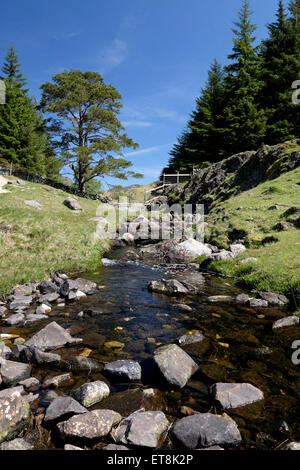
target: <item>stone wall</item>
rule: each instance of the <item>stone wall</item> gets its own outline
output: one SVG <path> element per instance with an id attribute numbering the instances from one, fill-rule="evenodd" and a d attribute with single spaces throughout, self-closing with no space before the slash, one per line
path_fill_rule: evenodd
<path id="1" fill-rule="evenodd" d="M 7 167 L 0 166 L 0 174 L 5 176 L 9 176 L 9 175 L 17 177 L 21 179 L 35 183 L 47 185 L 63 191 L 70 194 L 80 197 L 92 200 L 98 200 L 104 203 L 107 203 L 111 201 L 111 199 L 98 194 L 93 194 L 81 192 L 77 189 L 64 184 L 38 175 L 34 175 L 24 170 L 17 169 L 13 168 L 11 169 Z"/>

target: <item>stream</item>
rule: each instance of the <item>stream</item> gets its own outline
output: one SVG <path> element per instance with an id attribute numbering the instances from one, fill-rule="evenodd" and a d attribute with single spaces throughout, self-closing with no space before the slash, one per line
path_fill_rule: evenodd
<path id="1" fill-rule="evenodd" d="M 63 308 L 54 305 L 48 320 L 35 323 L 25 328 L 3 328 L 3 332 L 18 334 L 27 339 L 51 321 L 56 321 L 73 335 L 84 339 L 82 344 L 57 351 L 66 362 L 71 356 L 83 354 L 101 364 L 119 359 L 133 359 L 140 362 L 143 372 L 142 383 L 109 383 L 112 395 L 88 410 L 108 408 L 114 410 L 125 416 L 142 407 L 164 411 L 171 422 L 183 417 L 190 408 L 197 412 L 214 411 L 224 413 L 212 405 L 208 389 L 214 382 L 249 382 L 264 391 L 265 400 L 226 412 L 236 422 L 243 438 L 240 449 L 273 449 L 287 439 L 300 440 L 299 416 L 300 412 L 300 366 L 292 363 L 292 342 L 299 339 L 299 328 L 284 328 L 279 332 L 272 332 L 272 323 L 285 315 L 284 309 L 268 308 L 254 310 L 235 303 L 209 303 L 208 297 L 214 295 L 235 296 L 243 292 L 222 278 L 202 274 L 194 268 L 186 269 L 174 266 L 148 264 L 122 261 L 125 249 L 111 254 L 114 259 L 103 259 L 103 265 L 98 272 L 81 274 L 81 276 L 103 286 L 96 294 L 68 304 Z M 154 350 L 159 346 L 176 342 L 179 337 L 191 330 L 199 330 L 205 337 L 204 341 L 182 347 L 199 365 L 199 370 L 182 390 L 171 390 L 161 382 L 152 360 Z M 163 277 L 172 277 L 196 283 L 200 288 L 200 294 L 178 298 L 149 293 L 147 287 L 148 283 Z M 72 371 L 74 383 L 55 391 L 61 395 L 67 394 L 89 380 L 105 380 L 100 371 Z M 34 441 L 37 449 L 64 448 L 58 440 L 40 427 L 32 430 L 29 436 Z M 42 381 L 47 377 L 62 374 L 62 368 L 33 367 L 32 375 Z M 40 387 L 32 393 L 40 393 L 40 399 L 30 406 L 36 416 L 43 413 L 46 406 L 42 396 L 47 392 Z M 153 400 L 145 400 L 142 390 L 147 388 L 156 388 L 160 391 Z M 120 342 L 123 346 L 113 349 L 105 344 L 112 341 Z M 191 312 L 181 310 L 183 302 L 192 308 Z M 163 448 L 172 448 L 172 443 L 167 439 Z M 86 311 L 81 319 L 77 316 L 80 311 Z"/>

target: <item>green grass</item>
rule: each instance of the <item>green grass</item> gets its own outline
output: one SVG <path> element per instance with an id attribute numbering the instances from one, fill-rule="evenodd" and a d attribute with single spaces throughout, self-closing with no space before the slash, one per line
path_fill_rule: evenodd
<path id="1" fill-rule="evenodd" d="M 30 281 L 47 278 L 57 270 L 63 271 L 68 273 L 84 271 L 97 268 L 101 262 L 101 253 L 110 246 L 108 240 L 100 240 L 95 237 L 96 223 L 88 220 L 97 216 L 96 212 L 99 205 L 99 201 L 93 201 L 81 198 L 77 198 L 84 210 L 77 214 L 63 205 L 64 199 L 70 195 L 60 190 L 47 186 L 26 182 L 25 186 L 14 187 L 7 185 L 11 193 L 0 194 L 0 275 L 1 279 L 0 288 L 0 295 L 7 294 L 14 285 Z M 43 210 L 39 211 L 24 204 L 24 200 L 35 200 L 43 206 Z M 11 225 L 11 230 L 7 231 L 1 230 L 3 224 Z"/>
<path id="2" fill-rule="evenodd" d="M 207 223 L 205 240 L 227 249 L 235 233 L 245 234 L 244 242 L 247 247 L 247 251 L 232 261 L 219 261 L 211 263 L 210 268 L 220 273 L 236 277 L 237 284 L 248 287 L 263 290 L 273 290 L 279 292 L 288 292 L 300 285 L 300 231 L 293 226 L 293 219 L 300 216 L 300 188 L 291 186 L 300 183 L 300 167 L 279 177 L 261 184 L 251 190 L 244 192 L 221 203 L 205 218 Z M 279 222 L 283 222 L 288 225 L 288 230 L 280 232 L 273 227 Z M 240 264 L 240 260 L 254 256 L 258 261 L 245 264 Z M 265 239 L 270 237 L 279 240 L 269 244 L 263 244 Z M 277 210 L 269 210 L 269 207 L 280 204 L 284 205 Z M 285 213 L 291 206 L 296 208 L 293 214 Z"/>

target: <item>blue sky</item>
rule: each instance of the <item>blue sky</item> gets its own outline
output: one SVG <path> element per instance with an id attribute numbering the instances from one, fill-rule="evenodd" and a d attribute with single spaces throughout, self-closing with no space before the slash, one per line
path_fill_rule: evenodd
<path id="1" fill-rule="evenodd" d="M 42 83 L 50 80 L 53 75 L 67 69 L 93 70 L 102 74 L 105 81 L 115 86 L 121 92 L 123 106 L 120 119 L 130 137 L 140 144 L 136 151 L 125 149 L 124 153 L 133 163 L 133 169 L 144 174 L 144 180 L 129 179 L 125 184 L 140 183 L 146 184 L 157 179 L 161 170 L 168 160 L 168 153 L 182 131 L 194 107 L 195 100 L 206 80 L 208 68 L 215 57 L 224 64 L 232 46 L 232 24 L 236 19 L 243 0 L 84 0 L 53 0 L 46 2 L 39 0 L 15 0 L 1 3 L 0 52 L 1 65 L 7 49 L 12 42 L 19 53 L 23 73 L 28 80 L 31 95 L 40 96 L 39 88 Z M 252 0 L 253 20 L 258 26 L 257 39 L 266 37 L 266 24 L 273 21 L 278 0 Z M 107 179 L 112 184 L 124 184 L 121 180 Z"/>

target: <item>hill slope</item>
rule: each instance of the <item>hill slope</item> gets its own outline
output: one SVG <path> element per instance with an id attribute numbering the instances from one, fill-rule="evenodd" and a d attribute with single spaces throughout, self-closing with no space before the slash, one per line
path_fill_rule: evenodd
<path id="1" fill-rule="evenodd" d="M 44 279 L 57 270 L 63 270 L 67 272 L 81 271 L 96 267 L 101 262 L 101 254 L 107 243 L 95 239 L 94 235 L 96 223 L 88 219 L 95 217 L 99 202 L 81 198 L 77 198 L 83 210 L 77 213 L 67 208 L 62 202 L 71 195 L 52 187 L 23 181 L 23 184 L 8 185 L 4 188 L 11 192 L 0 194 L 0 275 L 1 279 L 0 296 L 8 292 L 12 286 L 29 281 Z M 43 210 L 38 210 L 25 204 L 24 200 L 34 200 L 41 204 Z M 17 181 L 13 178 L 7 178 L 13 182 Z"/>

